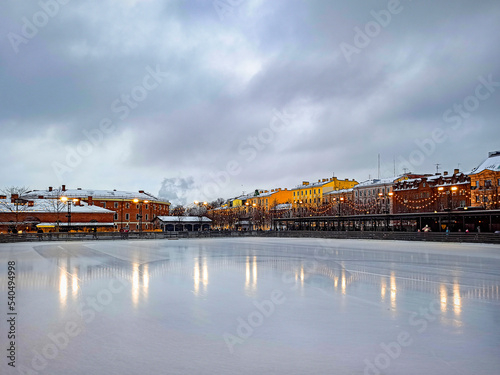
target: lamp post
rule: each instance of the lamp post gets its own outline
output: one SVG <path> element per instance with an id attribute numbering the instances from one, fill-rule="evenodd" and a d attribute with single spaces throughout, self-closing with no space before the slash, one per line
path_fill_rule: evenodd
<path id="1" fill-rule="evenodd" d="M 139 237 L 143 236 L 142 235 L 142 205 L 145 204 L 149 203 L 149 201 L 147 200 L 142 200 L 142 201 L 136 198 L 132 200 L 134 203 L 139 204 L 139 216 L 138 214 L 139 222 Z"/>
<path id="2" fill-rule="evenodd" d="M 67 216 L 68 220 L 68 232 L 70 231 L 71 219 L 71 201 L 68 197 L 64 196 L 63 195 L 60 199 L 61 201 L 67 205 L 68 213 L 66 216 Z M 73 200 L 72 198 L 73 203 L 75 204 L 79 202 L 79 200 L 78 198 L 74 198 Z"/>

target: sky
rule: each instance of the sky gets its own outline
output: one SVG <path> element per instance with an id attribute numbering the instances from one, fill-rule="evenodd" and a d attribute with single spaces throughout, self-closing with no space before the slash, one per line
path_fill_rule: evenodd
<path id="1" fill-rule="evenodd" d="M 0 187 L 23 185 L 35 190 L 64 184 L 70 188 L 144 190 L 169 200 L 174 204 L 228 198 L 259 189 L 290 188 L 302 183 L 332 176 L 360 181 L 412 171 L 418 174 L 457 169 L 467 172 L 481 163 L 491 151 L 500 150 L 500 63 L 500 2 L 496 0 L 397 1 L 297 0 L 115 0 L 85 1 L 57 0 L 26 1 L 6 0 L 0 3 L 0 148 L 3 161 L 0 165 Z"/>

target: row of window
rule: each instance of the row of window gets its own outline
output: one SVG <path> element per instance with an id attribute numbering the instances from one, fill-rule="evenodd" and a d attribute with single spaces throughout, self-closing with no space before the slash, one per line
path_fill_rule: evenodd
<path id="1" fill-rule="evenodd" d="M 485 180 L 484 183 L 484 187 L 487 188 L 491 188 L 492 186 L 492 180 Z M 480 187 L 480 181 L 476 181 L 476 187 Z M 497 184 L 497 186 L 500 186 L 500 179 L 498 179 Z"/>
<path id="2" fill-rule="evenodd" d="M 390 189 L 390 188 L 386 187 L 388 188 L 379 188 L 358 190 L 354 189 L 355 191 L 355 196 L 358 197 L 374 196 L 378 196 L 380 193 L 385 194 L 389 193 Z"/>
<path id="3" fill-rule="evenodd" d="M 153 204 L 152 207 L 153 210 L 156 210 L 157 208 L 166 210 L 167 206 Z M 116 209 L 118 209 L 120 204 L 119 202 L 112 202 L 114 203 L 113 207 Z M 125 208 L 128 209 L 130 208 L 130 202 L 126 202 L 125 204 Z M 149 204 L 145 204 L 143 208 L 146 210 L 150 209 L 149 208 Z M 103 202 L 101 203 L 103 208 L 106 208 L 107 202 Z M 136 204 L 136 209 L 140 209 L 140 205 L 138 204 Z"/>
<path id="4" fill-rule="evenodd" d="M 320 204 L 321 202 L 321 198 L 308 198 L 310 199 L 298 200 L 294 200 L 295 205 L 296 204 L 305 203 L 311 203 L 309 204 L 315 203 Z"/>
<path id="5" fill-rule="evenodd" d="M 312 195 L 321 194 L 321 189 L 308 189 L 310 190 L 301 190 L 299 195 L 299 192 L 300 191 L 295 191 L 293 192 L 293 196 L 297 196 L 301 195 L 302 196 L 304 195 L 304 191 L 305 191 L 305 195 Z"/>
<path id="6" fill-rule="evenodd" d="M 127 213 L 125 215 L 125 220 L 128 221 L 130 220 L 130 215 L 131 214 Z M 115 213 L 114 216 L 114 220 L 117 221 L 119 220 L 119 216 L 118 213 Z M 145 221 L 147 221 L 149 220 L 149 216 L 150 215 L 146 214 L 144 216 Z M 140 219 L 140 215 L 138 214 L 136 214 L 136 220 L 139 221 Z"/>

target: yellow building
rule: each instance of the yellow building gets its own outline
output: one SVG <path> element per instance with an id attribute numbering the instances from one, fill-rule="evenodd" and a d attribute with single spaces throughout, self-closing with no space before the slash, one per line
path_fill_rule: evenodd
<path id="1" fill-rule="evenodd" d="M 303 181 L 302 184 L 291 190 L 292 194 L 292 201 L 294 208 L 301 204 L 316 205 L 320 205 L 325 202 L 324 195 L 329 192 L 337 190 L 350 189 L 359 183 L 354 180 L 347 180 L 349 179 L 340 180 L 335 177 L 330 178 L 321 179 L 313 183 L 307 181 Z"/>
<path id="2" fill-rule="evenodd" d="M 246 200 L 245 205 L 248 206 L 258 207 L 267 211 L 271 209 L 280 204 L 288 203 L 292 203 L 292 191 L 287 189 L 275 188 L 277 189 L 255 191 L 259 194 L 251 197 Z"/>

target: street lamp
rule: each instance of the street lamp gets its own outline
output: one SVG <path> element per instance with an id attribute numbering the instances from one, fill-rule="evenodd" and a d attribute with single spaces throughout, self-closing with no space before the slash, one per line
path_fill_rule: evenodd
<path id="1" fill-rule="evenodd" d="M 71 202 L 68 197 L 64 196 L 63 196 L 59 198 L 61 199 L 60 200 L 67 205 L 68 212 L 67 216 L 68 220 L 68 232 L 70 231 L 71 219 Z M 79 202 L 79 200 L 78 198 L 74 198 L 73 200 L 72 198 L 73 203 L 75 204 Z"/>

